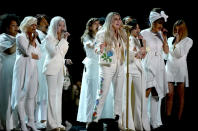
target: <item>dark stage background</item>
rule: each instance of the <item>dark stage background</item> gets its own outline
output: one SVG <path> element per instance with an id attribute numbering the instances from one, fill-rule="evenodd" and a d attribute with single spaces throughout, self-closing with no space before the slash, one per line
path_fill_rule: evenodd
<path id="1" fill-rule="evenodd" d="M 197 76 L 197 66 L 196 62 L 197 58 L 197 43 L 198 39 L 196 13 L 197 9 L 183 3 L 183 5 L 168 5 L 160 4 L 156 5 L 151 2 L 143 3 L 145 2 L 135 2 L 131 1 L 129 4 L 125 3 L 115 3 L 111 5 L 98 2 L 96 1 L 92 1 L 84 3 L 79 3 L 75 0 L 73 4 L 67 4 L 61 1 L 57 1 L 57 3 L 45 3 L 39 4 L 34 2 L 30 3 L 26 2 L 27 6 L 16 6 L 14 3 L 10 6 L 1 6 L 0 11 L 0 15 L 4 13 L 14 13 L 20 16 L 20 21 L 26 16 L 34 16 L 39 13 L 40 14 L 46 14 L 50 19 L 55 16 L 63 16 L 66 20 L 68 32 L 72 35 L 68 38 L 69 43 L 69 48 L 66 58 L 73 60 L 73 65 L 69 65 L 68 67 L 70 75 L 71 75 L 72 83 L 76 83 L 77 81 L 81 81 L 82 77 L 83 70 L 83 66 L 82 62 L 85 57 L 85 52 L 84 52 L 82 43 L 80 42 L 80 38 L 83 33 L 85 29 L 85 25 L 89 18 L 94 17 L 106 17 L 107 14 L 112 11 L 119 12 L 122 18 L 126 16 L 132 16 L 138 20 L 141 29 L 148 28 L 148 17 L 151 9 L 155 7 L 159 7 L 164 9 L 165 13 L 169 16 L 168 21 L 165 26 L 168 30 L 168 36 L 172 36 L 172 27 L 175 21 L 181 18 L 185 20 L 188 27 L 189 33 L 189 37 L 193 39 L 193 46 L 191 49 L 187 58 L 189 74 L 189 83 L 190 87 L 186 90 L 184 115 L 186 127 L 190 129 L 194 128 L 196 124 L 193 120 L 195 118 L 196 120 L 197 110 L 197 86 L 196 82 L 198 77 Z M 68 116 L 74 120 L 76 115 Z M 31 6 L 27 5 L 31 3 Z M 77 8 L 77 4 L 79 4 Z M 185 7 L 188 6 L 188 8 Z"/>

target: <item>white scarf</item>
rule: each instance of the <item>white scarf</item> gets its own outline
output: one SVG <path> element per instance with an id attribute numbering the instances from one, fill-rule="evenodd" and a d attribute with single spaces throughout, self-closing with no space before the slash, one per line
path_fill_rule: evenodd
<path id="1" fill-rule="evenodd" d="M 152 11 L 151 11 L 149 16 L 149 20 L 151 24 L 158 19 L 163 18 L 164 18 L 165 22 L 166 22 L 168 17 L 163 10 L 162 12 L 161 10 L 160 14 L 156 12 Z"/>

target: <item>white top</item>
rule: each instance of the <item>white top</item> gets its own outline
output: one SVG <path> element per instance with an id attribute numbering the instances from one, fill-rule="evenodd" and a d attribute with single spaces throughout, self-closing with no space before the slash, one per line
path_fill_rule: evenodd
<path id="1" fill-rule="evenodd" d="M 169 39 L 168 37 L 169 53 L 168 58 L 166 66 L 166 70 L 168 78 L 168 82 L 185 82 L 185 86 L 187 87 L 189 86 L 188 77 L 188 72 L 187 63 L 186 59 L 189 51 L 193 44 L 193 40 L 191 38 L 187 37 L 183 39 L 178 43 L 176 45 L 174 50 L 174 45 L 172 44 L 174 37 L 170 37 Z"/>
<path id="2" fill-rule="evenodd" d="M 121 64 L 123 63 L 120 63 L 121 55 L 121 51 L 122 47 L 125 51 L 126 46 L 125 48 L 125 44 L 122 39 L 120 43 L 117 41 L 118 42 L 113 42 L 112 44 L 112 48 L 111 50 L 112 54 L 111 59 L 112 57 L 112 62 L 109 64 L 116 64 L 117 62 Z M 97 51 L 100 51 L 100 45 L 105 43 L 104 40 L 105 42 L 104 37 L 105 33 L 102 29 L 102 31 L 99 31 L 96 35 L 95 42 Z M 100 53 L 99 56 L 99 64 L 103 64 L 101 57 L 102 54 L 103 56 L 103 53 Z M 106 50 L 102 51 L 105 52 L 108 54 Z"/>
<path id="3" fill-rule="evenodd" d="M 48 35 L 48 37 L 47 35 L 45 41 L 44 45 L 45 43 L 46 54 L 46 58 L 44 63 L 43 72 L 47 75 L 56 75 L 64 66 L 65 61 L 64 58 L 67 52 L 69 47 L 68 45 L 69 43 L 65 40 L 67 39 L 62 38 L 60 41 L 52 36 Z"/>
<path id="4" fill-rule="evenodd" d="M 142 66 L 141 59 L 139 59 L 135 58 L 135 54 L 140 51 L 141 46 L 139 40 L 134 37 L 135 36 L 130 36 L 129 39 L 129 73 L 136 74 L 140 74 L 139 69 L 140 71 L 142 70 Z M 136 51 L 132 50 L 135 48 L 136 48 Z"/>

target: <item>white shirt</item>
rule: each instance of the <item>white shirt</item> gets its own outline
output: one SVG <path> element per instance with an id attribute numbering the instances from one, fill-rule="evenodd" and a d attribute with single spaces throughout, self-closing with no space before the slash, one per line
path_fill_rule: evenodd
<path id="1" fill-rule="evenodd" d="M 169 39 L 168 37 L 169 53 L 168 58 L 166 66 L 166 70 L 168 78 L 168 82 L 185 82 L 186 87 L 190 86 L 189 85 L 188 78 L 188 71 L 186 59 L 189 51 L 193 44 L 193 42 L 191 38 L 187 37 L 183 39 L 178 43 L 176 45 L 174 50 L 174 45 L 172 44 L 174 37 L 170 37 Z"/>

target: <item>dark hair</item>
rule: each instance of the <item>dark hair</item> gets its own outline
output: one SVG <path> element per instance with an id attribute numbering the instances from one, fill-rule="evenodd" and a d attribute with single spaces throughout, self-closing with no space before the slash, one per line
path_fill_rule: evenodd
<path id="1" fill-rule="evenodd" d="M 130 31 L 130 32 L 135 29 L 136 29 L 138 23 L 136 19 L 132 19 L 132 21 L 129 21 L 126 25 L 132 26 L 131 30 Z"/>
<path id="2" fill-rule="evenodd" d="M 8 13 L 1 15 L 0 18 L 0 33 L 6 33 L 8 28 L 9 28 L 9 27 L 11 23 L 11 21 L 16 21 L 16 22 L 19 26 L 19 17 L 15 15 L 17 14 L 6 14 Z"/>
<path id="3" fill-rule="evenodd" d="M 105 22 L 105 17 L 100 17 L 101 18 L 98 18 L 100 26 L 101 24 L 102 26 Z"/>
<path id="4" fill-rule="evenodd" d="M 37 18 L 37 25 L 40 25 L 40 23 L 42 20 L 42 18 L 45 18 L 48 22 L 48 17 L 44 14 L 38 14 L 34 17 Z"/>
<path id="5" fill-rule="evenodd" d="M 133 18 L 132 16 L 127 16 L 125 17 L 124 17 L 122 21 L 123 23 L 124 25 L 126 21 L 128 18 L 134 19 Z"/>
<path id="6" fill-rule="evenodd" d="M 90 18 L 87 23 L 86 26 L 86 28 L 83 35 L 81 37 L 81 42 L 83 42 L 83 40 L 87 35 L 91 38 L 95 37 L 93 36 L 93 32 L 94 31 L 90 30 L 90 28 L 93 24 L 95 22 L 100 20 L 97 18 Z"/>

